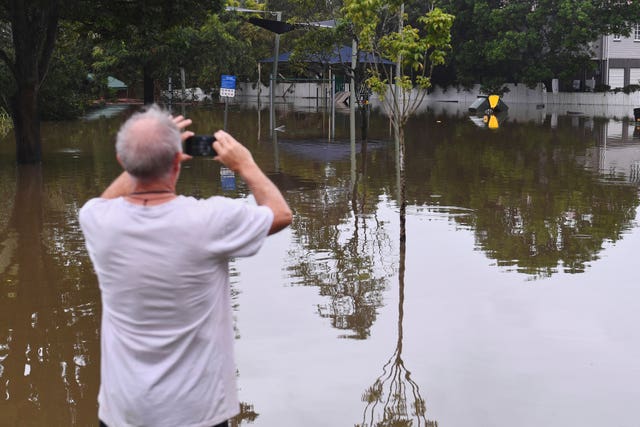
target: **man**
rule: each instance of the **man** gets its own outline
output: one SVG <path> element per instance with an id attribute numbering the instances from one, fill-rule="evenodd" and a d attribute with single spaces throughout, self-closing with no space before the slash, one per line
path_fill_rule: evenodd
<path id="1" fill-rule="evenodd" d="M 192 122 L 180 116 L 174 118 L 154 105 L 147 110 L 133 115 L 119 130 L 116 143 L 117 158 L 125 171 L 97 198 L 91 199 L 80 210 L 79 217 L 87 248 L 97 274 L 102 298 L 101 353 L 101 384 L 98 399 L 100 424 L 109 427 L 142 426 L 201 427 L 226 426 L 227 420 L 240 412 L 236 388 L 228 266 L 230 257 L 251 256 L 257 252 L 268 235 L 279 231 L 291 223 L 292 214 L 280 191 L 262 172 L 247 149 L 226 132 L 216 131 L 213 146 L 217 154 L 215 159 L 238 174 L 250 189 L 258 205 L 218 196 L 202 200 L 175 194 L 182 162 L 191 158 L 182 153 L 182 141 L 194 134 L 188 131 L 180 132 Z"/>

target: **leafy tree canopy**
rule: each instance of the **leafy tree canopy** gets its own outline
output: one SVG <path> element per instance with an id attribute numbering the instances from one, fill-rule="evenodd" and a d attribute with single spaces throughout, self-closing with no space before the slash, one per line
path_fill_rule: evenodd
<path id="1" fill-rule="evenodd" d="M 541 81 L 547 81 L 553 78 L 568 79 L 592 65 L 591 59 L 593 55 L 590 44 L 603 34 L 629 34 L 631 23 L 640 22 L 640 2 L 624 0 L 512 0 L 442 0 L 441 7 L 457 16 L 452 30 L 453 50 L 448 76 L 454 75 L 457 82 L 469 85 L 480 82 L 486 85 L 501 85 L 506 82 L 524 82 L 531 86 Z M 453 83 L 454 79 L 449 78 L 445 83 Z"/>

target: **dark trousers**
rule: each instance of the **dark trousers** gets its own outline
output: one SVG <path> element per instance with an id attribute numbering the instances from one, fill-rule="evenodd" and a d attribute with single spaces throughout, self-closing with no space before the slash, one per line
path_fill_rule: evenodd
<path id="1" fill-rule="evenodd" d="M 229 427 L 228 422 L 229 421 L 225 421 L 223 422 L 211 427 Z M 99 421 L 99 427 L 108 427 L 106 424 L 101 421 Z"/>

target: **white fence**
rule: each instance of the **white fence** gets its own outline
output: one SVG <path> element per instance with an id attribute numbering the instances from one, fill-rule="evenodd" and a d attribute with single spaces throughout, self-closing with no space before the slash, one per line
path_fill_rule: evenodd
<path id="1" fill-rule="evenodd" d="M 533 90 L 522 84 L 508 84 L 509 92 L 503 96 L 503 101 L 509 105 L 516 103 L 543 105 L 561 105 L 596 106 L 609 105 L 628 106 L 633 107 L 640 106 L 640 92 L 634 92 L 629 94 L 608 92 L 602 93 L 551 93 L 546 91 L 541 83 Z M 283 101 L 292 102 L 296 99 L 328 99 L 330 87 L 329 83 L 291 82 L 285 82 L 276 84 L 274 95 L 279 102 Z M 446 88 L 435 87 L 433 91 L 425 98 L 425 103 L 438 102 L 456 102 L 467 105 L 472 103 L 480 93 L 480 85 L 468 89 L 452 87 Z M 259 97 L 268 100 L 269 94 L 269 87 L 259 84 L 248 82 L 237 84 L 236 97 L 250 99 Z M 349 85 L 345 83 L 345 90 L 349 91 Z M 371 102 L 376 103 L 374 95 Z"/>

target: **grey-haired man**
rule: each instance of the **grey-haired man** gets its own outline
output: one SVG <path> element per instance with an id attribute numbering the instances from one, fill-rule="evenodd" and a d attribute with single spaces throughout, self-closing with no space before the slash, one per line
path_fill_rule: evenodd
<path id="1" fill-rule="evenodd" d="M 240 411 L 236 388 L 228 266 L 229 258 L 254 255 L 267 237 L 291 224 L 292 214 L 282 194 L 260 169 L 247 149 L 226 132 L 216 131 L 213 146 L 217 154 L 215 159 L 238 174 L 248 186 L 257 203 L 217 196 L 201 199 L 179 195 L 175 192 L 182 162 L 191 158 L 182 152 L 182 141 L 194 134 L 183 129 L 192 122 L 180 116 L 174 118 L 154 105 L 126 121 L 117 135 L 116 147 L 117 157 L 125 171 L 98 197 L 90 200 L 80 209 L 79 217 L 87 249 L 98 277 L 102 300 L 101 349 L 101 382 L 99 394 L 99 417 L 101 424 L 110 427 L 144 426 L 201 427 L 223 426 Z"/>

